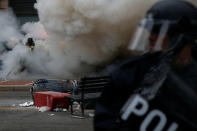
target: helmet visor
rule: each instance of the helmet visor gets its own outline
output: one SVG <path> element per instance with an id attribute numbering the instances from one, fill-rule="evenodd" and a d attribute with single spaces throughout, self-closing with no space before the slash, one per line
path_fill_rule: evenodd
<path id="1" fill-rule="evenodd" d="M 169 37 L 168 35 L 170 23 L 168 20 L 156 21 L 152 19 L 145 18 L 140 22 L 139 26 L 136 31 L 133 38 L 130 43 L 128 48 L 132 51 L 138 53 L 152 52 L 163 51 L 167 50 L 169 45 Z"/>

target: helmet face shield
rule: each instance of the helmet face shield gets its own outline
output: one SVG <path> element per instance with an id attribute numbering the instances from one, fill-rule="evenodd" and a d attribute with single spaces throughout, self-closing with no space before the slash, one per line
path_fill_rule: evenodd
<path id="1" fill-rule="evenodd" d="M 170 25 L 171 24 L 168 20 L 156 21 L 152 19 L 144 18 L 140 23 L 138 28 L 135 33 L 133 38 L 130 43 L 128 48 L 132 51 L 138 53 L 152 52 L 163 51 L 167 50 L 169 45 L 169 38 L 168 34 Z"/>

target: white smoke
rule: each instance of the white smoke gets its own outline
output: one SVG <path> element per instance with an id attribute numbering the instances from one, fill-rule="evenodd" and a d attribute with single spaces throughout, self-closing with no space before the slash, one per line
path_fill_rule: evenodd
<path id="1" fill-rule="evenodd" d="M 21 30 L 26 33 L 26 38 L 33 37 L 35 39 L 46 39 L 48 36 L 43 26 L 40 22 L 27 22 L 29 23 L 25 23 L 22 27 Z"/>
<path id="2" fill-rule="evenodd" d="M 9 9 L 5 11 L 0 11 L 0 39 L 1 43 L 3 41 L 7 41 L 11 43 L 9 44 L 14 44 L 18 41 L 23 37 L 21 33 L 19 32 L 19 28 L 18 23 L 14 14 L 13 15 L 13 11 L 10 9 Z"/>
<path id="3" fill-rule="evenodd" d="M 15 57 L 8 57 L 12 54 L 8 54 L 7 51 L 8 50 L 14 49 L 18 42 L 19 43 L 21 39 L 22 41 L 23 36 L 19 30 L 19 25 L 13 12 L 11 9 L 9 9 L 7 10 L 0 11 L 0 57 L 1 65 L 0 78 L 2 78 L 6 79 L 5 77 L 10 71 L 13 67 L 13 65 L 15 65 L 17 61 L 18 60 L 14 58 L 18 55 L 18 54 L 14 52 L 13 51 Z M 19 54 L 18 58 L 21 56 Z M 3 64 L 2 66 L 2 62 L 3 60 Z"/>
<path id="4" fill-rule="evenodd" d="M 38 10 L 40 21 L 43 25 L 49 35 L 48 43 L 51 48 L 49 48 L 51 57 L 53 60 L 48 63 L 47 66 L 48 70 L 54 72 L 62 77 L 78 76 L 76 75 L 92 72 L 95 67 L 104 65 L 109 63 L 116 57 L 118 53 L 125 49 L 129 41 L 135 27 L 139 19 L 144 16 L 146 11 L 156 0 L 151 0 L 147 1 L 143 0 L 79 0 L 63 0 L 53 1 L 41 0 L 37 0 L 37 4 L 35 6 Z"/>
<path id="5" fill-rule="evenodd" d="M 41 33 L 42 31 L 41 30 L 44 30 L 40 24 L 35 23 L 31 25 L 28 23 L 23 26 L 22 30 L 20 29 L 18 22 L 16 18 L 11 9 L 7 9 L 9 10 L 4 10 L 0 11 L 0 39 L 0 68 L 1 66 L 0 75 L 0 79 L 22 79 L 32 75 L 25 71 L 22 73 L 18 72 L 24 62 L 24 60 L 26 64 L 29 60 L 33 62 L 29 62 L 31 63 L 35 63 L 32 61 L 38 61 L 30 59 L 34 56 L 29 52 L 29 51 L 27 47 L 24 44 L 28 36 L 29 37 L 38 38 L 42 37 Z M 38 73 L 42 71 L 38 69 L 41 67 L 34 68 L 31 68 L 31 64 L 27 64 L 28 68 L 34 70 Z M 25 36 L 21 33 L 22 31 L 28 34 Z M 42 51 L 44 48 L 42 49 L 41 47 Z M 39 33 L 40 30 L 40 34 Z"/>

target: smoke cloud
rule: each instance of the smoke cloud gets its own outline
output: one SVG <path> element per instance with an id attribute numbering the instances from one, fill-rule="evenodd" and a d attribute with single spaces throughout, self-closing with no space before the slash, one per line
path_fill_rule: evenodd
<path id="1" fill-rule="evenodd" d="M 21 33 L 19 31 L 19 24 L 17 23 L 15 15 L 14 15 L 12 10 L 10 9 L 6 11 L 0 11 L 0 30 L 1 28 L 0 32 L 1 36 L 0 34 L 0 39 L 1 43 L 3 41 L 16 41 L 22 38 L 23 37 Z"/>
<path id="2" fill-rule="evenodd" d="M 55 70 L 54 72 L 63 73 L 60 75 L 66 77 L 72 75 L 76 76 L 84 74 L 91 72 L 96 68 L 109 64 L 120 52 L 123 52 L 129 42 L 134 29 L 139 19 L 144 15 L 146 11 L 156 0 L 147 1 L 143 0 L 77 0 L 63 0 L 53 1 L 49 2 L 45 0 L 37 0 L 37 4 L 35 6 L 39 13 L 40 22 L 42 23 L 50 37 L 49 38 L 48 44 L 52 47 L 53 51 L 50 51 L 54 60 L 54 61 L 49 63 L 48 66 L 49 70 Z M 61 71 L 62 68 L 65 72 Z"/>
<path id="3" fill-rule="evenodd" d="M 146 11 L 158 0 L 82 0 L 57 0 L 53 1 L 43 0 L 37 0 L 35 7 L 38 11 L 39 19 L 40 21 L 36 23 L 27 23 L 23 25 L 21 29 L 19 29 L 15 18 L 11 12 L 0 12 L 0 26 L 4 24 L 4 27 L 8 27 L 1 34 L 6 31 L 6 35 L 0 36 L 0 41 L 6 40 L 8 41 L 12 36 L 17 39 L 17 45 L 13 46 L 13 50 L 6 53 L 2 56 L 3 65 L 0 77 L 2 79 L 33 79 L 42 77 L 64 79 L 78 78 L 82 76 L 90 74 L 96 70 L 101 68 L 109 64 L 120 54 L 124 54 L 136 26 L 140 19 L 144 16 Z M 32 52 L 24 45 L 28 37 L 33 37 L 36 46 L 33 52 Z M 17 73 L 17 71 L 20 67 L 21 63 L 26 65 L 27 69 L 21 73 Z M 25 32 L 24 36 L 19 32 Z M 188 0 L 194 2 L 196 0 Z M 2 19 L 3 16 L 7 18 Z"/>

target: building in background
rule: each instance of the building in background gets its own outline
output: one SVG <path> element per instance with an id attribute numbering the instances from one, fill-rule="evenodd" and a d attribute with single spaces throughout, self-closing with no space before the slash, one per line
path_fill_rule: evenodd
<path id="1" fill-rule="evenodd" d="M 8 8 L 8 0 L 0 0 L 0 10 L 3 10 Z"/>
<path id="2" fill-rule="evenodd" d="M 21 25 L 27 22 L 38 21 L 38 15 L 36 9 L 34 7 L 35 2 L 36 4 L 36 0 L 0 0 L 0 10 L 4 10 L 10 8 L 12 8 L 19 21 Z"/>

